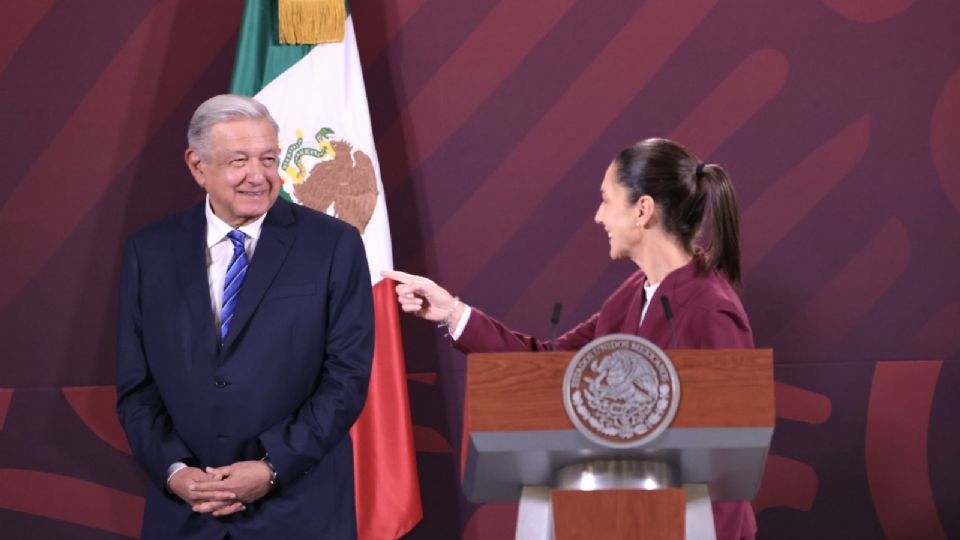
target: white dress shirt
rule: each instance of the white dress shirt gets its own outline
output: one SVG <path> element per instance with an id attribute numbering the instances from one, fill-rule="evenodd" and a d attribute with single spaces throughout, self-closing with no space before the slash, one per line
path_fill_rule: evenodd
<path id="1" fill-rule="evenodd" d="M 233 255 L 233 243 L 226 235 L 234 229 L 214 214 L 207 195 L 205 209 L 207 226 L 206 231 L 208 282 L 212 306 L 216 327 L 220 325 L 225 276 L 231 259 Z M 248 263 L 252 260 L 266 214 L 254 221 L 237 229 L 245 234 L 245 249 Z"/>
<path id="2" fill-rule="evenodd" d="M 645 300 L 643 306 L 639 325 L 640 324 L 641 326 L 651 302 L 650 301 L 653 297 L 660 283 L 654 284 L 650 284 L 648 283 L 644 285 Z"/>
<path id="3" fill-rule="evenodd" d="M 225 277 L 228 266 L 233 255 L 233 243 L 226 235 L 234 229 L 213 213 L 208 194 L 205 201 L 206 233 L 208 282 L 213 313 L 216 327 L 219 328 Z M 245 234 L 245 250 L 248 262 L 252 260 L 266 214 L 254 221 L 237 229 Z M 182 462 L 177 462 L 170 465 L 167 470 L 167 485 L 176 472 L 188 466 Z"/>

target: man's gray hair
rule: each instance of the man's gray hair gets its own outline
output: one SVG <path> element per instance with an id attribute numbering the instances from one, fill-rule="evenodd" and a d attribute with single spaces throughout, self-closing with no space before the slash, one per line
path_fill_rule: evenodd
<path id="1" fill-rule="evenodd" d="M 247 96 L 232 94 L 225 94 L 212 97 L 201 104 L 194 113 L 189 124 L 187 137 L 189 148 L 196 150 L 204 159 L 208 155 L 207 140 L 209 133 L 214 125 L 218 123 L 242 120 L 268 120 L 277 132 L 279 131 L 278 125 L 264 105 L 258 101 Z"/>

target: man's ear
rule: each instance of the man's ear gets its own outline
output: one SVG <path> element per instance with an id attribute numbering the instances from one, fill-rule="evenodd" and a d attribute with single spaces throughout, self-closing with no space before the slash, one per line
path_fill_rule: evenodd
<path id="1" fill-rule="evenodd" d="M 205 187 L 205 176 L 203 171 L 202 160 L 198 151 L 194 149 L 190 148 L 186 150 L 184 157 L 189 170 L 197 183 L 201 187 Z"/>

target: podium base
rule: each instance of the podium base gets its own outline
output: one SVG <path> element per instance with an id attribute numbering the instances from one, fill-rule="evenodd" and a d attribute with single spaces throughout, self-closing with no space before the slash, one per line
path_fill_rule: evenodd
<path id="1" fill-rule="evenodd" d="M 682 486 L 686 492 L 685 532 L 687 540 L 716 540 L 716 533 L 711 502 L 706 484 L 689 484 Z"/>
<path id="2" fill-rule="evenodd" d="M 551 495 L 552 488 L 548 486 L 524 486 L 522 489 L 518 513 L 515 540 L 554 540 Z"/>
<path id="3" fill-rule="evenodd" d="M 520 540 L 559 540 L 607 538 L 614 539 L 658 539 L 716 540 L 712 510 L 706 484 L 689 484 L 681 488 L 649 491 L 639 490 L 612 490 L 590 491 L 554 490 L 546 486 L 527 486 L 522 489 L 515 539 Z"/>

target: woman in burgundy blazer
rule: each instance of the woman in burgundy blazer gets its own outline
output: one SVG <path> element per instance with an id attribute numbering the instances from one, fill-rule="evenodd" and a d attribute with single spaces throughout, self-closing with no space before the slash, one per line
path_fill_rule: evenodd
<path id="1" fill-rule="evenodd" d="M 383 276 L 398 280 L 397 293 L 403 311 L 447 325 L 457 348 L 465 352 L 576 350 L 597 337 L 614 333 L 638 334 L 665 349 L 671 346 L 671 330 L 660 299 L 666 296 L 673 310 L 677 348 L 705 349 L 754 347 L 750 325 L 736 290 L 740 285 L 739 212 L 732 185 L 720 165 L 704 164 L 682 146 L 666 139 L 646 139 L 621 151 L 608 168 L 601 185 L 602 199 L 594 220 L 608 232 L 611 259 L 630 259 L 641 268 L 623 283 L 592 317 L 553 341 L 545 341 L 513 331 L 476 308 L 468 306 L 429 279 L 400 272 L 385 272 Z M 749 502 L 714 502 L 713 511 L 718 540 L 737 540 L 754 538 L 757 525 Z M 703 238 L 704 229 L 711 231 L 711 238 Z"/>

